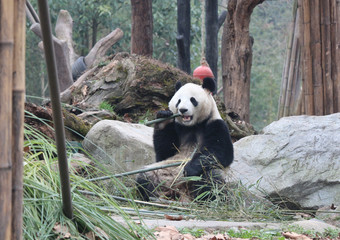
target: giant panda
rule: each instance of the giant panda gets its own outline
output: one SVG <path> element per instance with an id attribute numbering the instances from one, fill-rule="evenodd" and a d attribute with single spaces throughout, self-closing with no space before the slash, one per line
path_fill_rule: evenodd
<path id="1" fill-rule="evenodd" d="M 182 184 L 186 184 L 189 196 L 196 197 L 205 192 L 209 192 L 210 188 L 206 183 L 209 179 L 214 179 L 221 180 L 221 175 L 219 170 L 226 168 L 233 162 L 233 146 L 227 125 L 222 119 L 217 108 L 213 95 L 216 89 L 215 81 L 211 78 L 204 78 L 202 86 L 192 83 L 188 83 L 182 86 L 181 82 L 177 82 L 175 88 L 176 92 L 169 102 L 169 110 L 162 110 L 157 113 L 157 118 L 165 118 L 177 113 L 181 116 L 155 124 L 154 129 L 153 140 L 156 159 L 156 163 L 147 167 L 157 167 L 168 164 L 174 161 L 182 161 L 187 159 L 186 164 L 182 167 L 162 169 L 139 174 L 137 177 L 138 188 L 144 200 L 149 200 L 149 197 L 160 197 L 159 190 L 166 192 L 165 197 L 172 198 L 180 196 L 182 189 L 176 192 L 176 188 L 180 189 Z M 186 177 L 200 177 L 200 180 L 190 182 L 190 184 L 180 181 L 183 176 Z M 174 184 L 174 179 L 179 180 Z"/>

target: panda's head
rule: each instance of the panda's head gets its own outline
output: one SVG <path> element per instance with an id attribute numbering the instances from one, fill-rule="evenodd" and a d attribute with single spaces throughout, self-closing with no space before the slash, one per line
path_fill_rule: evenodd
<path id="1" fill-rule="evenodd" d="M 178 113 L 182 116 L 176 118 L 176 122 L 186 126 L 193 126 L 206 120 L 210 120 L 221 119 L 220 115 L 217 109 L 215 101 L 212 95 L 215 91 L 216 85 L 214 80 L 210 78 L 204 78 L 202 86 L 197 85 L 192 83 L 188 83 L 183 86 L 179 83 L 176 84 L 176 93 L 172 98 L 169 103 L 169 109 L 174 113 Z"/>

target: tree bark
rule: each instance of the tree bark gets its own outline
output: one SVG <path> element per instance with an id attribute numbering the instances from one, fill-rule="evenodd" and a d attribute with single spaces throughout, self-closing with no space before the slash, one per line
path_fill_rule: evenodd
<path id="1" fill-rule="evenodd" d="M 205 57 L 213 73 L 215 78 L 216 84 L 218 83 L 218 33 L 220 28 L 226 19 L 227 13 L 226 11 L 223 11 L 219 17 L 218 14 L 218 0 L 205 0 L 205 10 L 206 14 L 205 21 L 206 36 L 205 40 L 206 52 Z"/>
<path id="2" fill-rule="evenodd" d="M 177 31 L 178 31 L 176 39 L 178 52 L 177 63 L 177 67 L 185 72 L 189 74 L 191 74 L 190 58 L 190 29 L 191 25 L 190 14 L 190 0 L 177 0 Z"/>
<path id="3" fill-rule="evenodd" d="M 249 35 L 249 27 L 250 19 L 253 9 L 265 0 L 230 0 L 228 4 L 228 15 L 223 29 L 222 42 L 222 54 L 221 58 L 222 62 L 222 77 L 223 83 L 224 101 L 226 106 L 227 112 L 237 112 L 243 121 L 249 122 L 250 81 L 250 75 L 252 60 L 252 41 Z"/>
<path id="4" fill-rule="evenodd" d="M 145 56 L 152 57 L 153 51 L 153 27 L 152 4 L 152 0 L 131 0 L 131 13 L 132 17 L 131 40 L 131 53 Z"/>

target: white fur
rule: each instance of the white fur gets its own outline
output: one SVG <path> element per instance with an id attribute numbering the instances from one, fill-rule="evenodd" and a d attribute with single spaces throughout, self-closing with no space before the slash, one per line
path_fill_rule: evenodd
<path id="1" fill-rule="evenodd" d="M 169 109 L 174 113 L 180 113 L 179 109 L 183 108 L 189 110 L 181 115 L 186 116 L 192 116 L 192 121 L 183 121 L 183 117 L 177 117 L 176 122 L 180 123 L 187 126 L 192 126 L 201 122 L 209 118 L 209 122 L 211 120 L 221 119 L 220 115 L 217 108 L 216 103 L 210 91 L 202 88 L 203 87 L 192 83 L 187 83 L 178 90 L 172 98 L 169 103 Z M 190 100 L 191 97 L 194 97 L 198 103 L 196 108 Z M 181 101 L 176 108 L 179 98 Z"/>

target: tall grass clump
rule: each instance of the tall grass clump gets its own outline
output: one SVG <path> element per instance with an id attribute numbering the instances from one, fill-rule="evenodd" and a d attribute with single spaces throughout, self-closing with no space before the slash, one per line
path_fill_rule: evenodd
<path id="1" fill-rule="evenodd" d="M 24 145 L 25 149 L 24 160 L 24 202 L 23 229 L 24 239 L 61 239 L 65 238 L 78 239 L 89 239 L 91 234 L 95 235 L 98 239 L 150 239 L 150 233 L 141 226 L 136 224 L 122 209 L 119 203 L 106 193 L 105 188 L 95 183 L 86 181 L 83 175 L 91 175 L 93 172 L 98 173 L 100 170 L 88 164 L 82 163 L 82 168 L 85 172 L 81 177 L 71 166 L 70 174 L 73 210 L 75 218 L 71 220 L 65 217 L 62 211 L 62 205 L 56 146 L 54 141 L 32 127 L 25 124 L 25 138 Z M 125 196 L 129 193 L 118 180 L 113 180 L 115 185 Z M 79 190 L 85 190 L 95 193 L 96 197 L 89 197 L 82 194 Z M 115 221 L 112 217 L 112 215 L 119 215 L 125 224 Z M 131 208 L 138 212 L 137 208 L 133 202 L 129 202 Z M 70 152 L 68 157 L 69 161 L 74 161 Z M 104 207 L 109 208 L 110 212 L 102 211 Z"/>

